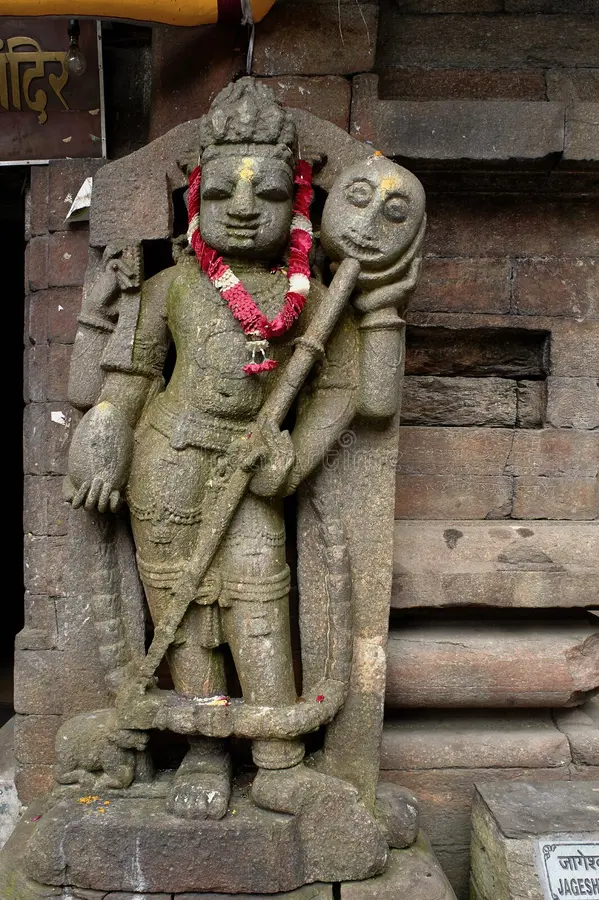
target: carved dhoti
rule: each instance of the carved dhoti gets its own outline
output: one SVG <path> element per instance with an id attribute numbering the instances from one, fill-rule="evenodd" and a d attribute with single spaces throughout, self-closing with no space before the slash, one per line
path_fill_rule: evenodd
<path id="1" fill-rule="evenodd" d="M 288 601 L 290 574 L 285 557 L 285 534 L 281 502 L 248 494 L 242 501 L 194 602 L 182 622 L 168 659 L 176 690 L 185 695 L 207 697 L 227 691 L 221 644 L 229 643 L 245 702 L 276 706 L 293 703 L 296 697 L 291 650 Z M 182 416 L 175 422 L 165 416 L 163 405 L 155 403 L 138 428 L 128 496 L 139 567 L 154 624 L 158 623 L 169 607 L 173 588 L 194 547 L 203 510 L 209 506 L 230 475 L 232 463 L 226 449 L 232 443 L 226 423 L 217 421 L 211 430 L 209 420 L 202 416 L 201 427 L 194 431 L 186 417 L 186 440 L 181 442 Z M 270 751 L 265 742 L 257 742 L 264 745 L 262 755 L 267 766 Z M 299 747 L 293 755 L 301 758 L 303 752 Z"/>

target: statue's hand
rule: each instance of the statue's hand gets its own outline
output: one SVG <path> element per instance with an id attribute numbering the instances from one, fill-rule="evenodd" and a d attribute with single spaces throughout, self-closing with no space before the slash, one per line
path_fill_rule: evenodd
<path id="1" fill-rule="evenodd" d="M 271 423 L 261 423 L 259 427 L 259 435 L 264 451 L 257 464 L 257 470 L 250 483 L 250 491 L 259 496 L 269 497 L 274 496 L 280 492 L 295 461 L 295 453 L 292 441 L 288 431 L 282 431 L 275 425 Z"/>
<path id="2" fill-rule="evenodd" d="M 127 482 L 133 449 L 133 430 L 119 410 L 109 402 L 102 402 L 88 411 L 79 424 L 73 436 L 69 453 L 68 476 L 65 481 L 64 495 L 74 508 L 84 507 L 88 512 L 97 507 L 99 512 L 111 511 L 116 512 L 121 502 L 121 494 Z"/>

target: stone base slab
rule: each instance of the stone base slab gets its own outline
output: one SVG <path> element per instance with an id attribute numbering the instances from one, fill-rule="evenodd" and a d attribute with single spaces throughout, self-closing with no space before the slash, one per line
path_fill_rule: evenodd
<path id="1" fill-rule="evenodd" d="M 41 883 L 28 875 L 25 870 L 28 855 L 41 821 L 49 815 L 42 800 L 28 806 L 0 857 L 0 897 L 4 900 L 266 900 L 270 897 L 282 900 L 333 900 L 333 885 L 318 883 L 301 886 L 291 891 L 275 892 L 257 889 L 254 893 L 224 893 L 211 887 L 222 872 L 237 868 L 245 879 L 249 869 L 254 871 L 257 885 L 271 868 L 273 858 L 281 854 L 286 839 L 293 843 L 293 834 L 288 821 L 291 817 L 264 813 L 271 820 L 269 829 L 258 823 L 255 837 L 251 835 L 250 813 L 241 808 L 237 813 L 240 817 L 221 843 L 212 842 L 208 848 L 202 846 L 203 822 L 183 822 L 182 836 L 194 830 L 198 836 L 196 843 L 207 870 L 209 860 L 213 868 L 212 881 L 194 881 L 194 890 L 181 890 L 181 859 L 188 877 L 191 866 L 198 865 L 190 852 L 189 836 L 186 844 L 178 847 L 172 842 L 156 837 L 157 864 L 170 879 L 168 891 L 157 891 L 152 883 L 138 883 L 138 890 L 124 886 L 135 871 L 140 879 L 140 867 L 146 862 L 136 850 L 136 833 L 127 821 L 120 833 L 121 842 L 114 840 L 110 858 L 101 840 L 102 828 L 97 822 L 107 820 L 97 804 L 80 804 L 84 811 L 80 817 L 94 823 L 87 832 L 99 840 L 95 848 L 90 843 L 83 858 L 71 860 L 77 867 L 77 878 L 95 883 L 99 873 L 122 868 L 123 886 L 118 888 L 65 887 Z M 402 897 L 411 900 L 455 900 L 455 895 L 432 850 L 426 835 L 421 831 L 417 841 L 410 848 L 390 851 L 388 867 L 381 875 L 363 881 L 341 882 L 338 887 L 341 900 L 395 900 Z M 266 846 L 270 834 L 270 848 L 259 856 L 255 850 L 259 842 Z M 108 815 L 116 817 L 120 815 L 117 799 L 109 804 L 116 810 Z M 145 810 L 150 819 L 148 826 L 152 831 L 151 810 L 149 805 Z M 87 879 L 80 878 L 87 866 L 90 874 Z M 65 832 L 65 850 L 71 837 Z M 237 846 L 234 851 L 231 843 L 232 833 Z M 197 891 L 198 884 L 205 886 L 207 891 Z M 58 828 L 60 820 L 58 814 L 55 821 Z"/>

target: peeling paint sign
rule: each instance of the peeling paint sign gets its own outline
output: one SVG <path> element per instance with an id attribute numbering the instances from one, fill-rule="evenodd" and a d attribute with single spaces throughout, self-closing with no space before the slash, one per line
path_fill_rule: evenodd
<path id="1" fill-rule="evenodd" d="M 43 17 L 12 18 L 0 16 L 0 165 L 42 163 L 51 159 L 78 157 L 105 157 L 105 141 L 100 32 L 95 21 L 81 21 L 79 47 L 86 60 L 86 71 L 77 78 L 70 72 L 67 59 L 68 45 L 68 20 Z M 99 115 L 93 126 L 94 136 L 90 135 L 90 116 Z"/>

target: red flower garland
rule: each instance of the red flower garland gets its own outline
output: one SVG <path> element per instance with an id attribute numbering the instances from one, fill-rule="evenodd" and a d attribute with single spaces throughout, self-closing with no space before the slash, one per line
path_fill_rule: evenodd
<path id="1" fill-rule="evenodd" d="M 294 174 L 295 191 L 288 258 L 287 273 L 290 287 L 285 296 L 283 307 L 271 321 L 259 308 L 243 284 L 212 248 L 205 243 L 199 231 L 201 168 L 197 166 L 190 175 L 188 200 L 189 240 L 202 269 L 227 302 L 234 316 L 240 323 L 245 334 L 257 336 L 252 356 L 258 350 L 265 358 L 260 362 L 253 361 L 243 366 L 243 371 L 249 375 L 271 370 L 277 367 L 277 361 L 266 358 L 264 349 L 269 339 L 279 337 L 289 329 L 303 309 L 309 290 L 310 268 L 308 256 L 312 246 L 312 228 L 309 216 L 309 210 L 313 195 L 312 186 L 312 166 L 307 162 L 301 159 L 297 164 Z"/>

